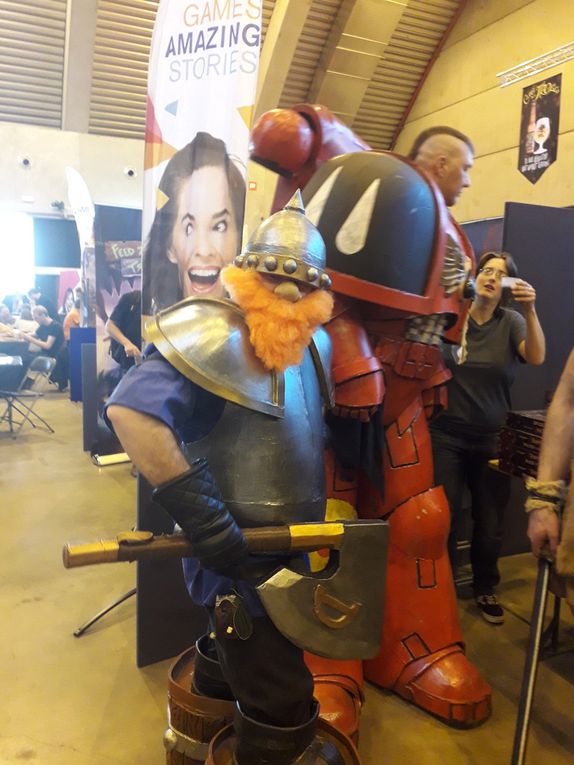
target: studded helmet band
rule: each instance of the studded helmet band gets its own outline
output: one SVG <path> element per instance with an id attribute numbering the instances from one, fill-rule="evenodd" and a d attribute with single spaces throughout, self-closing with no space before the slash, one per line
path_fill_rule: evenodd
<path id="1" fill-rule="evenodd" d="M 298 190 L 285 208 L 266 219 L 254 232 L 246 246 L 244 252 L 235 258 L 234 265 L 244 270 L 251 269 L 264 274 L 280 277 L 287 277 L 301 283 L 320 289 L 330 289 L 331 280 L 325 269 L 325 247 L 322 237 L 317 229 L 306 216 L 300 192 Z"/>

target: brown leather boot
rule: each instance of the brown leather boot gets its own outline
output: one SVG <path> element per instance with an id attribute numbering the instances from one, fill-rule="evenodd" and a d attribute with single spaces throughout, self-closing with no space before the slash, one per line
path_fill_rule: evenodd
<path id="1" fill-rule="evenodd" d="M 220 665 L 214 643 L 206 633 L 196 641 L 195 665 L 193 679 L 193 690 L 199 694 L 212 698 L 227 700 L 234 700 L 233 692 L 224 677 Z"/>
<path id="2" fill-rule="evenodd" d="M 246 716 L 237 708 L 233 726 L 229 726 L 220 731 L 211 742 L 207 761 L 213 765 L 362 765 L 359 756 L 351 740 L 323 720 L 317 718 L 317 705 L 315 704 L 311 718 L 302 726 L 282 728 L 260 723 Z"/>
<path id="3" fill-rule="evenodd" d="M 314 701 L 310 719 L 301 726 L 285 728 L 265 724 L 245 716 L 237 704 L 234 722 L 237 739 L 234 755 L 235 765 L 292 765 L 295 761 L 299 765 L 299 759 L 302 754 L 313 742 L 318 712 L 318 704 Z"/>

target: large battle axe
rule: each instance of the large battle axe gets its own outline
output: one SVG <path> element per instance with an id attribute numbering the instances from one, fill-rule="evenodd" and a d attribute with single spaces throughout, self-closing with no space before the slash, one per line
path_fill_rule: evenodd
<path id="1" fill-rule="evenodd" d="M 243 529 L 250 554 L 310 552 L 326 548 L 334 551 L 325 570 L 314 574 L 297 572 L 282 567 L 256 587 L 268 614 L 279 631 L 295 644 L 318 655 L 336 659 L 371 658 L 379 653 L 385 588 L 388 538 L 388 523 L 376 520 L 358 520 Z M 108 562 L 158 560 L 193 556 L 193 545 L 181 534 L 155 536 L 150 532 L 123 532 L 114 539 L 78 544 L 65 544 L 63 551 L 64 567 L 69 568 Z"/>

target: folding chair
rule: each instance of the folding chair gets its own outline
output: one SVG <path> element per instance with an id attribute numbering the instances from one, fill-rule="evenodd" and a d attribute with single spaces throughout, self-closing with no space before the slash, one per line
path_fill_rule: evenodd
<path id="1" fill-rule="evenodd" d="M 28 380 L 31 380 L 31 388 L 33 391 L 42 392 L 57 388 L 57 385 L 51 379 L 51 375 L 57 363 L 57 359 L 52 357 L 44 356 L 40 355 L 33 359 L 28 368 L 27 373 Z"/>
<path id="2" fill-rule="evenodd" d="M 34 428 L 46 429 L 50 434 L 56 431 L 39 415 L 34 410 L 37 400 L 45 395 L 40 388 L 50 384 L 49 376 L 56 363 L 55 358 L 39 356 L 32 361 L 27 371 L 15 390 L 0 390 L 0 398 L 6 402 L 6 407 L 0 418 L 0 424 L 6 422 L 13 437 L 16 438 L 26 421 Z M 38 389 L 31 389 L 26 386 L 35 387 Z"/>

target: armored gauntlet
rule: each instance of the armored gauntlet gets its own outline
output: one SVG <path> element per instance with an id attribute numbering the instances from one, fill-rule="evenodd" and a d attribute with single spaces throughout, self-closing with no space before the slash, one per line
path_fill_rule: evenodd
<path id="1" fill-rule="evenodd" d="M 233 567 L 245 561 L 247 554 L 247 545 L 241 530 L 227 509 L 209 467 L 207 459 L 199 458 L 193 462 L 186 473 L 157 487 L 153 493 L 153 498 L 179 525 L 192 543 L 194 555 L 203 567 L 228 575 Z"/>

